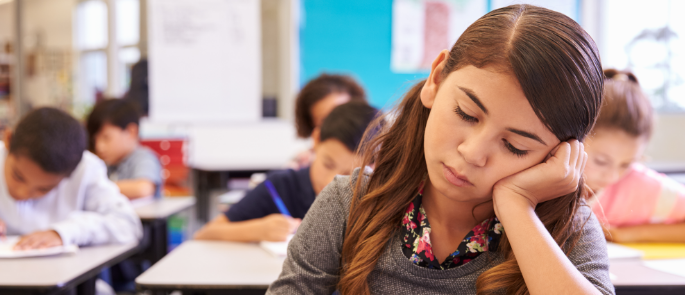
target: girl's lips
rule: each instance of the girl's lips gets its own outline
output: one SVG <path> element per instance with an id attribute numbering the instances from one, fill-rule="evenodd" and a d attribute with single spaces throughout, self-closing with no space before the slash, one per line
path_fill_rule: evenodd
<path id="1" fill-rule="evenodd" d="M 458 187 L 460 187 L 475 186 L 470 182 L 469 182 L 468 178 L 459 174 L 452 168 L 448 166 L 446 166 L 443 162 L 443 173 L 445 178 L 452 184 Z"/>

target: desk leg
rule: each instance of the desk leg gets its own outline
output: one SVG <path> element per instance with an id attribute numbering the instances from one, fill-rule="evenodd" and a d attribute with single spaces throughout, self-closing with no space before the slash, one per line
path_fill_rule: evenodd
<path id="1" fill-rule="evenodd" d="M 96 276 L 93 277 L 80 284 L 76 287 L 76 294 L 81 295 L 95 295 L 96 293 L 96 280 L 99 278 Z"/>
<path id="2" fill-rule="evenodd" d="M 193 169 L 193 173 L 195 186 L 196 206 L 196 215 L 201 224 L 204 224 L 209 221 L 209 212 L 210 202 L 209 197 L 210 192 L 209 177 L 208 172 L 201 170 Z"/>
<path id="3" fill-rule="evenodd" d="M 151 247 L 153 252 L 151 264 L 155 264 L 161 259 L 168 253 L 168 224 L 166 219 L 159 219 L 154 222 L 153 221 L 151 234 L 152 238 Z"/>

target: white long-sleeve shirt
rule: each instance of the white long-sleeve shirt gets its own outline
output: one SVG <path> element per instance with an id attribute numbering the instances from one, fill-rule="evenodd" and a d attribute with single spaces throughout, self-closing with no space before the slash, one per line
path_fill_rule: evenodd
<path id="1" fill-rule="evenodd" d="M 42 230 L 55 230 L 60 236 L 64 244 L 93 245 L 111 243 L 124 243 L 138 241 L 142 235 L 142 228 L 140 220 L 126 197 L 121 194 L 117 186 L 108 179 L 106 167 L 103 161 L 90 152 L 84 152 L 81 162 L 69 177 L 63 179 L 58 186 L 42 197 L 24 201 L 16 201 L 9 195 L 3 168 L 7 157 L 7 151 L 4 145 L 0 143 L 0 219 L 7 225 L 7 235 L 23 235 Z"/>

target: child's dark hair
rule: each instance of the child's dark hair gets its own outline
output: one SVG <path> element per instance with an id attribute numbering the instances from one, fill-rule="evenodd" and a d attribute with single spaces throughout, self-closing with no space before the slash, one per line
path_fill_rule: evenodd
<path id="1" fill-rule="evenodd" d="M 108 123 L 125 130 L 129 124 L 139 125 L 140 114 L 132 103 L 126 100 L 120 99 L 109 99 L 97 103 L 88 117 L 86 124 L 89 138 L 89 150 L 94 151 L 95 141 L 94 143 L 95 136 L 101 129 L 104 124 Z"/>
<path id="2" fill-rule="evenodd" d="M 138 112 L 142 115 L 148 115 L 149 111 L 149 96 L 148 73 L 148 63 L 146 59 L 142 59 L 134 64 L 131 69 L 131 76 L 129 89 L 121 99 L 131 102 Z"/>
<path id="3" fill-rule="evenodd" d="M 347 93 L 350 97 L 350 101 L 366 101 L 366 95 L 364 90 L 351 76 L 341 75 L 321 74 L 321 75 L 309 81 L 302 89 L 299 93 L 296 99 L 295 114 L 295 121 L 298 136 L 305 138 L 310 137 L 315 127 L 310 110 L 313 105 L 332 93 Z"/>
<path id="4" fill-rule="evenodd" d="M 9 154 L 26 156 L 40 166 L 44 171 L 55 174 L 70 175 L 80 162 L 86 147 L 86 136 L 82 126 L 77 120 L 68 114 L 55 108 L 44 107 L 29 112 L 16 126 L 9 143 Z"/>
<path id="5" fill-rule="evenodd" d="M 379 111 L 365 102 L 349 102 L 336 107 L 324 120 L 321 127 L 320 142 L 333 138 L 337 139 L 345 145 L 351 152 L 356 152 L 367 128 L 374 119 L 379 115 Z"/>
<path id="6" fill-rule="evenodd" d="M 637 137 L 650 138 L 653 130 L 654 120 L 654 113 L 648 97 L 642 90 L 637 79 L 631 72 L 612 69 L 608 69 L 603 71 L 605 76 L 604 91 L 604 102 L 600 110 L 600 113 L 594 126 L 594 130 L 602 128 L 621 130 L 632 136 Z"/>

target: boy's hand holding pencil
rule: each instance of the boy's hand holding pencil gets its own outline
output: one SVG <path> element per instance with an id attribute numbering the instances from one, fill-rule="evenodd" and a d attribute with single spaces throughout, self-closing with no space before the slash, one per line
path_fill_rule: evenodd
<path id="1" fill-rule="evenodd" d="M 291 234 L 295 232 L 301 223 L 301 219 L 292 218 L 292 217 L 281 214 L 271 214 L 261 219 L 262 221 L 262 230 L 263 228 L 262 240 L 267 241 L 271 241 L 275 242 L 286 241 L 287 237 Z"/>

